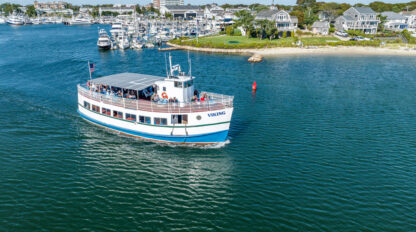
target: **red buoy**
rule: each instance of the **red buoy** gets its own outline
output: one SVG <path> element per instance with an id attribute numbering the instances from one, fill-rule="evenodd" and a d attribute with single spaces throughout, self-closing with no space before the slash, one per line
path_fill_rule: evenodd
<path id="1" fill-rule="evenodd" d="M 257 85 L 256 86 L 256 81 L 254 81 L 252 86 L 252 90 L 255 91 L 256 91 Z"/>

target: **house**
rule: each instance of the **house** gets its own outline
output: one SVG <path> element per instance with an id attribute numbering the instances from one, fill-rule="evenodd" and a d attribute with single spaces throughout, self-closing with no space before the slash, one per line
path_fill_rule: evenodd
<path id="1" fill-rule="evenodd" d="M 376 12 L 374 12 L 371 8 L 367 7 L 351 7 L 343 13 L 343 15 L 338 17 L 335 21 L 335 28 L 338 30 L 359 30 L 367 34 L 376 34 L 378 25 L 380 21 L 378 17 Z"/>
<path id="2" fill-rule="evenodd" d="M 189 5 L 168 5 L 164 6 L 161 6 L 160 9 L 161 14 L 171 13 L 174 18 L 192 19 L 193 18 L 201 18 L 204 16 L 204 12 L 199 6 Z"/>
<path id="3" fill-rule="evenodd" d="M 328 21 L 317 21 L 313 23 L 312 28 L 312 33 L 316 34 L 327 35 L 329 34 L 329 31 L 330 25 Z"/>
<path id="4" fill-rule="evenodd" d="M 298 21 L 298 20 L 296 16 L 290 16 L 290 15 L 287 11 L 283 10 L 273 9 L 274 8 L 266 10 L 261 11 L 256 15 L 255 19 L 258 20 L 267 20 L 275 22 L 277 27 L 278 31 L 293 31 L 297 29 Z"/>
<path id="5" fill-rule="evenodd" d="M 401 31 L 408 28 L 407 19 L 406 17 L 397 13 L 389 11 L 385 12 L 382 12 L 381 15 L 385 17 L 386 17 L 386 22 L 384 22 L 384 27 L 386 30 L 397 31 Z"/>
<path id="6" fill-rule="evenodd" d="M 103 12 L 111 12 L 121 14 L 135 14 L 136 10 L 135 11 L 135 6 L 118 6 L 114 5 L 113 7 L 99 7 L 99 15 L 101 16 Z"/>
<path id="7" fill-rule="evenodd" d="M 224 14 L 225 10 L 221 7 L 216 4 L 214 4 L 207 6 L 204 10 L 204 17 L 208 19 L 218 18 L 220 16 Z"/>
<path id="8" fill-rule="evenodd" d="M 401 16 L 402 14 L 405 18 L 406 16 L 406 22 L 408 26 L 408 29 L 411 30 L 416 30 L 416 8 L 415 10 L 408 12 L 410 11 L 407 11 L 401 12 Z"/>

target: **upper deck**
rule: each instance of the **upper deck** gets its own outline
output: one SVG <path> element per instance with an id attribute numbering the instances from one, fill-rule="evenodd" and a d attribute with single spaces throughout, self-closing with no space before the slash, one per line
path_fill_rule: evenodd
<path id="1" fill-rule="evenodd" d="M 181 103 L 182 102 L 177 103 L 167 102 L 162 101 L 158 102 L 140 99 L 132 99 L 123 97 L 115 96 L 111 96 L 107 94 L 102 93 L 93 91 L 86 86 L 78 85 L 78 93 L 82 96 L 95 101 L 111 105 L 128 109 L 144 111 L 150 112 L 165 113 L 173 113 L 177 114 L 184 113 L 189 113 L 204 112 L 215 111 L 233 107 L 233 96 L 229 96 L 225 95 L 206 92 L 202 92 L 207 95 L 207 100 L 202 102 L 201 101 L 197 102 Z"/>

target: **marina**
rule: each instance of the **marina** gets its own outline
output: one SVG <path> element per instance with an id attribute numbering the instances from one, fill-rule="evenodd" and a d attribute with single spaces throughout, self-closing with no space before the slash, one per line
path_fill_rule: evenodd
<path id="1" fill-rule="evenodd" d="M 193 19 L 194 14 L 202 14 L 196 7 L 180 7 L 167 19 L 127 15 L 134 7 L 117 7 L 118 16 L 109 16 L 104 12 L 115 9 L 104 6 L 93 8 L 101 18 L 78 14 L 52 17 L 58 11 L 62 14 L 70 13 L 69 7 L 60 9 L 62 2 L 36 3 L 38 10 L 57 9 L 38 17 L 27 17 L 23 14 L 0 15 L 0 167 L 0 231 L 298 231 L 415 231 L 416 185 L 414 179 L 416 171 L 416 106 L 416 56 L 411 37 L 407 43 L 396 42 L 378 46 L 363 46 L 381 41 L 345 41 L 331 37 L 299 36 L 300 43 L 295 43 L 295 37 L 274 39 L 249 38 L 243 35 L 229 35 L 221 29 L 221 22 L 231 23 L 229 11 L 203 20 Z M 212 16 L 222 8 L 209 6 L 204 15 Z M 88 12 L 88 6 L 83 6 L 76 12 Z M 190 19 L 174 19 L 179 14 Z"/>

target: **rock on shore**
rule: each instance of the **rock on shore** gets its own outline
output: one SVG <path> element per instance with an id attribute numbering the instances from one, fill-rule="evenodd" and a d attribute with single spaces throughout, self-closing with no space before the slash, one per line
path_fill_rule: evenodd
<path id="1" fill-rule="evenodd" d="M 262 56 L 258 54 L 255 54 L 249 58 L 248 61 L 254 63 L 260 62 L 264 59 L 263 58 Z"/>

